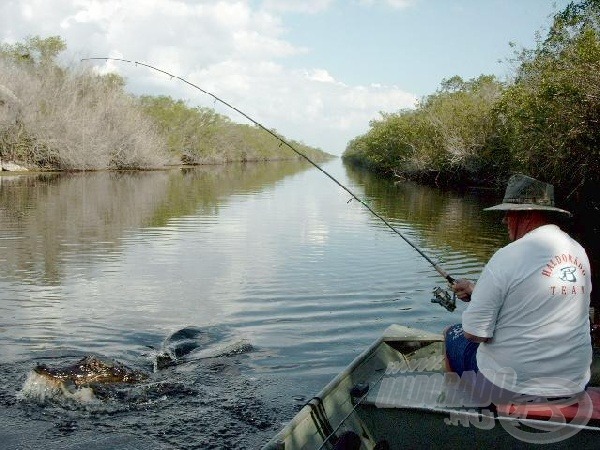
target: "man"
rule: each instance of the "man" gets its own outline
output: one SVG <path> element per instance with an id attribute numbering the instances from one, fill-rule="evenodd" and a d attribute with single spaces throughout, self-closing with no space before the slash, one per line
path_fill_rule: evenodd
<path id="1" fill-rule="evenodd" d="M 479 371 L 486 380 L 503 389 L 515 393 L 549 397 L 568 396 L 581 392 L 589 381 L 592 356 L 589 316 L 591 286 L 590 265 L 584 249 L 554 223 L 558 215 L 571 215 L 568 211 L 554 207 L 554 191 L 552 186 L 521 174 L 510 177 L 503 203 L 486 209 L 490 211 L 503 211 L 511 243 L 497 251 L 485 266 L 476 284 L 467 280 L 458 280 L 452 287 L 459 298 L 470 303 L 463 313 L 462 324 L 450 327 L 445 331 L 447 364 L 449 369 L 461 374 L 465 371 Z"/>

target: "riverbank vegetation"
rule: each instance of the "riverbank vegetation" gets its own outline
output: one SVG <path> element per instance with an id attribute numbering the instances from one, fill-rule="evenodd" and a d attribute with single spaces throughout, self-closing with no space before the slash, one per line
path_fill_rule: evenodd
<path id="1" fill-rule="evenodd" d="M 262 161 L 276 159 L 297 159 L 297 155 L 287 148 L 280 148 L 279 141 L 260 128 L 236 123 L 209 108 L 189 107 L 185 102 L 162 96 L 135 97 L 125 92 L 125 80 L 114 74 L 101 75 L 86 67 L 64 67 L 58 63 L 58 57 L 66 48 L 64 41 L 57 36 L 46 38 L 32 37 L 21 43 L 0 45 L 0 160 L 17 162 L 25 167 L 58 170 L 145 169 L 184 164 L 209 164 L 239 161 Z M 288 140 L 298 150 L 315 160 L 322 160 L 330 156 L 321 150 Z"/>
<path id="2" fill-rule="evenodd" d="M 515 56 L 516 71 L 512 80 L 504 81 L 485 75 L 466 81 L 458 76 L 442 81 L 439 90 L 421 100 L 416 108 L 383 115 L 370 123 L 370 131 L 350 142 L 343 156 L 345 160 L 382 173 L 442 184 L 501 185 L 512 172 L 523 172 L 557 185 L 564 194 L 563 201 L 571 200 L 597 186 L 600 179 L 600 9 L 600 0 L 583 0 L 569 5 L 556 14 L 546 37 L 538 39 L 536 49 L 519 51 Z"/>
<path id="3" fill-rule="evenodd" d="M 279 141 L 265 131 L 255 126 L 234 123 L 227 117 L 217 113 L 212 108 L 190 107 L 181 100 L 175 100 L 166 96 L 142 96 L 139 100 L 143 110 L 156 124 L 161 135 L 166 137 L 168 151 L 186 164 L 211 164 L 238 161 L 255 161 L 296 159 L 296 155 Z M 285 138 L 274 130 L 270 130 L 302 153 L 317 160 L 322 160 L 327 155 L 302 143 Z"/>

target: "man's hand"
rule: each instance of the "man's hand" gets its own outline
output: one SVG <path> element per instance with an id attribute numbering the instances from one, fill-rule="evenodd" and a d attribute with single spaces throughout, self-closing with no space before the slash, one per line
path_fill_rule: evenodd
<path id="1" fill-rule="evenodd" d="M 471 295 L 475 286 L 475 283 L 469 280 L 465 279 L 458 279 L 451 285 L 451 289 L 455 292 L 458 298 L 466 302 L 470 301 Z"/>

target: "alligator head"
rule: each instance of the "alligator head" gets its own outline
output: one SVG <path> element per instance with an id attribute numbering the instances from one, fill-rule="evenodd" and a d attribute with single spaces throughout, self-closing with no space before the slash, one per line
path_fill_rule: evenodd
<path id="1" fill-rule="evenodd" d="M 74 383 L 77 387 L 93 384 L 122 383 L 134 383 L 142 381 L 148 377 L 145 373 L 131 369 L 117 361 L 101 359 L 95 356 L 87 356 L 71 366 L 56 368 L 51 368 L 43 364 L 39 364 L 34 368 L 34 372 L 53 381 L 68 384 Z"/>

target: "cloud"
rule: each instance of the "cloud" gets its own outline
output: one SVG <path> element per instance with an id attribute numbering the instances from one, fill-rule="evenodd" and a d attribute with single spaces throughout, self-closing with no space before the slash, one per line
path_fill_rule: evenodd
<path id="1" fill-rule="evenodd" d="M 264 0 L 262 3 L 262 7 L 267 10 L 275 12 L 296 12 L 314 14 L 327 10 L 336 0 Z"/>
<path id="2" fill-rule="evenodd" d="M 334 78 L 325 67 L 286 67 L 287 59 L 293 55 L 307 53 L 306 49 L 295 45 L 285 39 L 285 23 L 277 11 L 290 10 L 316 12 L 330 6 L 331 0 L 293 1 L 266 1 L 258 8 L 249 0 L 18 0 L 0 3 L 0 41 L 15 42 L 33 35 L 42 36 L 59 35 L 66 40 L 70 61 L 78 61 L 81 57 L 102 56 L 120 57 L 144 62 L 183 78 L 215 94 L 247 113 L 268 128 L 275 128 L 288 137 L 339 154 L 348 141 L 367 129 L 369 121 L 377 116 L 380 110 L 393 111 L 414 105 L 417 98 L 395 86 L 352 86 Z M 103 71 L 115 71 L 126 77 L 130 90 L 136 94 L 165 95 L 188 100 L 190 104 L 212 107 L 236 120 L 244 120 L 230 110 L 218 106 L 212 98 L 201 94 L 183 83 L 147 69 L 116 62 L 97 62 Z"/>
<path id="3" fill-rule="evenodd" d="M 335 83 L 335 79 L 324 69 L 314 69 L 309 72 L 307 70 L 306 75 L 307 79 L 314 81 L 317 81 L 325 83 Z"/>
<path id="4" fill-rule="evenodd" d="M 417 0 L 358 0 L 358 3 L 364 6 L 372 6 L 380 4 L 389 6 L 395 9 L 400 9 L 409 7 L 414 5 Z"/>

